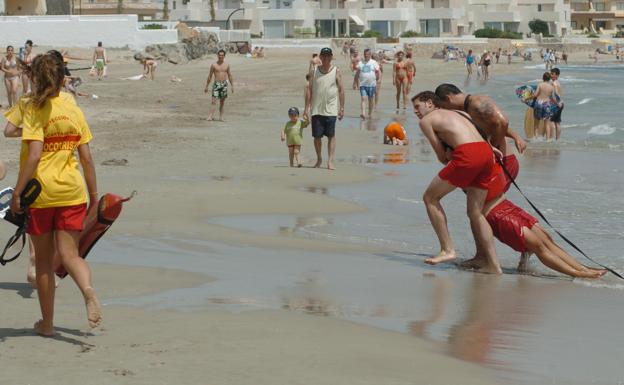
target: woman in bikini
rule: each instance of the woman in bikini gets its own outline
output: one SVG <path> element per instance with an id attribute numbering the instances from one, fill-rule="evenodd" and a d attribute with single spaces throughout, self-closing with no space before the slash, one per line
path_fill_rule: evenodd
<path id="1" fill-rule="evenodd" d="M 406 67 L 407 73 L 407 93 L 409 96 L 413 82 L 416 71 L 415 63 L 414 62 L 412 56 L 412 50 L 411 48 L 406 51 L 406 63 L 407 69 Z"/>
<path id="2" fill-rule="evenodd" d="M 396 55 L 396 60 L 393 66 L 393 84 L 396 88 L 396 109 L 399 109 L 401 95 L 403 95 L 403 109 L 407 109 L 408 85 L 407 72 L 408 62 L 404 58 L 404 53 L 400 50 Z"/>
<path id="3" fill-rule="evenodd" d="M 33 46 L 33 42 L 30 40 L 26 40 L 24 55 L 20 64 L 26 67 L 30 67 L 35 56 L 32 50 Z M 21 75 L 23 94 L 28 94 L 31 90 L 31 80 L 28 75 L 27 71 L 21 73 Z"/>
<path id="4" fill-rule="evenodd" d="M 13 106 L 17 101 L 17 94 L 19 86 L 20 74 L 16 55 L 15 55 L 13 46 L 7 46 L 7 53 L 0 63 L 0 71 L 4 72 L 4 81 L 7 92 L 7 95 L 9 107 Z"/>

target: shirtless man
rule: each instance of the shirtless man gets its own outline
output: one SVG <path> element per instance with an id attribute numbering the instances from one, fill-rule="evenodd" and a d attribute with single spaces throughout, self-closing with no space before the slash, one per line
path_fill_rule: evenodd
<path id="1" fill-rule="evenodd" d="M 506 149 L 506 137 L 513 139 L 518 152 L 523 153 L 526 147 L 525 141 L 513 130 L 509 126 L 509 121 L 507 117 L 490 97 L 483 95 L 467 95 L 454 85 L 450 84 L 442 84 L 436 88 L 435 92 L 439 99 L 439 107 L 446 109 L 465 111 L 474 120 L 477 125 L 485 130 L 491 144 L 504 153 Z"/>
<path id="2" fill-rule="evenodd" d="M 514 140 L 515 146 L 519 153 L 523 153 L 526 148 L 526 142 L 513 130 L 509 126 L 509 120 L 502 111 L 490 97 L 482 95 L 466 95 L 458 88 L 451 84 L 442 84 L 436 88 L 435 92 L 439 99 L 438 102 L 439 107 L 446 109 L 458 110 L 467 112 L 470 117 L 478 126 L 484 130 L 483 134 L 487 136 L 490 143 L 498 149 L 503 155 L 502 162 L 515 179 L 519 172 L 519 164 L 515 155 L 509 154 L 507 150 L 506 136 Z M 475 257 L 462 263 L 462 267 L 473 268 L 480 268 L 486 261 L 479 243 L 477 243 Z"/>
<path id="3" fill-rule="evenodd" d="M 95 67 L 98 79 L 101 80 L 104 75 L 104 70 L 107 63 L 108 62 L 106 52 L 102 45 L 102 42 L 100 41 L 95 49 L 93 54 L 92 65 Z"/>
<path id="4" fill-rule="evenodd" d="M 550 83 L 551 79 L 550 72 L 544 72 L 543 77 L 543 81 L 538 85 L 537 90 L 534 92 L 533 96 L 535 100 L 533 104 L 534 120 L 534 132 L 538 132 L 538 126 L 542 120 L 545 128 L 545 139 L 549 141 L 553 139 L 555 128 L 554 122 L 552 120 L 554 113 L 553 106 L 556 102 L 555 87 Z"/>
<path id="5" fill-rule="evenodd" d="M 560 72 L 559 68 L 552 68 L 550 72 L 552 84 L 555 90 L 555 93 L 559 96 L 560 100 L 558 107 L 559 107 L 551 119 L 554 124 L 555 132 L 555 139 L 559 140 L 561 133 L 561 117 L 564 106 L 562 99 L 562 90 L 561 85 L 559 81 Z"/>
<path id="6" fill-rule="evenodd" d="M 426 263 L 434 265 L 456 259 L 454 246 L 448 231 L 446 215 L 440 203 L 442 198 L 457 188 L 465 189 L 467 196 L 467 211 L 475 241 L 482 246 L 487 261 L 479 271 L 498 274 L 502 273 L 494 245 L 492 230 L 485 217 L 483 210 L 489 190 L 495 191 L 503 188 L 501 181 L 496 176 L 500 170 L 495 163 L 494 154 L 490 146 L 484 139 L 465 113 L 458 111 L 448 111 L 437 107 L 437 96 L 432 91 L 423 91 L 412 98 L 414 110 L 420 121 L 421 130 L 430 143 L 439 161 L 446 165 L 432 181 L 423 196 L 429 218 L 440 243 L 441 250 L 435 257 L 426 259 Z M 494 181 L 499 182 L 500 186 L 496 188 L 490 184 Z"/>
<path id="7" fill-rule="evenodd" d="M 219 121 L 223 121 L 224 104 L 228 94 L 228 81 L 232 94 L 234 93 L 233 80 L 230 70 L 230 66 L 224 62 L 224 60 L 226 53 L 224 50 L 218 50 L 218 58 L 217 62 L 211 65 L 209 74 L 204 92 L 208 93 L 210 83 L 214 75 L 214 81 L 212 89 L 212 106 L 211 111 L 208 117 L 209 121 L 213 120 L 213 116 L 216 111 L 216 104 L 219 99 Z"/>

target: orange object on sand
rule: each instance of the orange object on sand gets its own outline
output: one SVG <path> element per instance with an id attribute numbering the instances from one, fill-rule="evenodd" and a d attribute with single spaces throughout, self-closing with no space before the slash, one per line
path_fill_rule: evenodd
<path id="1" fill-rule="evenodd" d="M 404 140 L 406 135 L 405 136 L 405 131 L 403 127 L 397 122 L 393 121 L 386 126 L 384 130 L 384 134 L 391 139 L 395 138 L 400 140 Z"/>

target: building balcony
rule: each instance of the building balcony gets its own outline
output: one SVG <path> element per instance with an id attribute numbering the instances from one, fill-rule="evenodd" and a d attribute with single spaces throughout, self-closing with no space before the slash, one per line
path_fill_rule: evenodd
<path id="1" fill-rule="evenodd" d="M 286 9 L 264 8 L 258 8 L 257 10 L 260 14 L 260 19 L 269 21 L 272 20 L 303 20 L 313 12 L 311 9 Z"/>
<path id="2" fill-rule="evenodd" d="M 522 20 L 519 12 L 513 11 L 495 11 L 493 12 L 487 12 L 481 13 L 481 20 L 485 22 L 521 22 Z M 539 16 L 541 17 L 542 12 Z"/>
<path id="3" fill-rule="evenodd" d="M 457 19 L 462 17 L 466 14 L 464 8 L 419 8 L 416 12 L 418 19 Z"/>
<path id="4" fill-rule="evenodd" d="M 372 9 L 364 9 L 365 18 L 370 21 L 371 20 L 376 20 L 399 21 L 408 21 L 414 14 L 405 9 L 397 8 L 392 9 L 390 8 L 374 8 Z"/>
<path id="5" fill-rule="evenodd" d="M 557 5 L 560 3 L 564 3 L 559 0 L 517 0 L 517 5 L 536 5 L 534 6 L 541 5 Z"/>
<path id="6" fill-rule="evenodd" d="M 509 5 L 510 1 L 508 0 L 468 0 L 468 5 L 482 5 L 480 6 L 489 5 Z M 549 2 L 548 1 L 548 0 L 544 1 L 540 1 L 539 3 Z M 554 1 L 556 0 L 552 0 L 550 1 Z"/>

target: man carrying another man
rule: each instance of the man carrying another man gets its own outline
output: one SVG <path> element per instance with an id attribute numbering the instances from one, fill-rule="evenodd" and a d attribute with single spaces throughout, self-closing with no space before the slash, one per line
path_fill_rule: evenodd
<path id="1" fill-rule="evenodd" d="M 492 230 L 483 213 L 483 209 L 489 194 L 495 197 L 501 194 L 503 188 L 502 181 L 496 177 L 501 170 L 495 162 L 494 152 L 465 112 L 440 109 L 437 105 L 439 101 L 435 93 L 425 90 L 412 98 L 414 110 L 420 121 L 420 128 L 434 150 L 439 161 L 446 165 L 432 181 L 423 196 L 429 218 L 440 243 L 441 250 L 435 257 L 426 259 L 426 263 L 435 264 L 456 259 L 456 252 L 448 231 L 446 215 L 440 203 L 442 198 L 457 188 L 465 189 L 467 196 L 467 211 L 475 241 L 480 247 L 486 260 L 479 271 L 498 274 L 502 273 L 494 245 Z M 495 182 L 499 186 L 492 186 Z"/>

